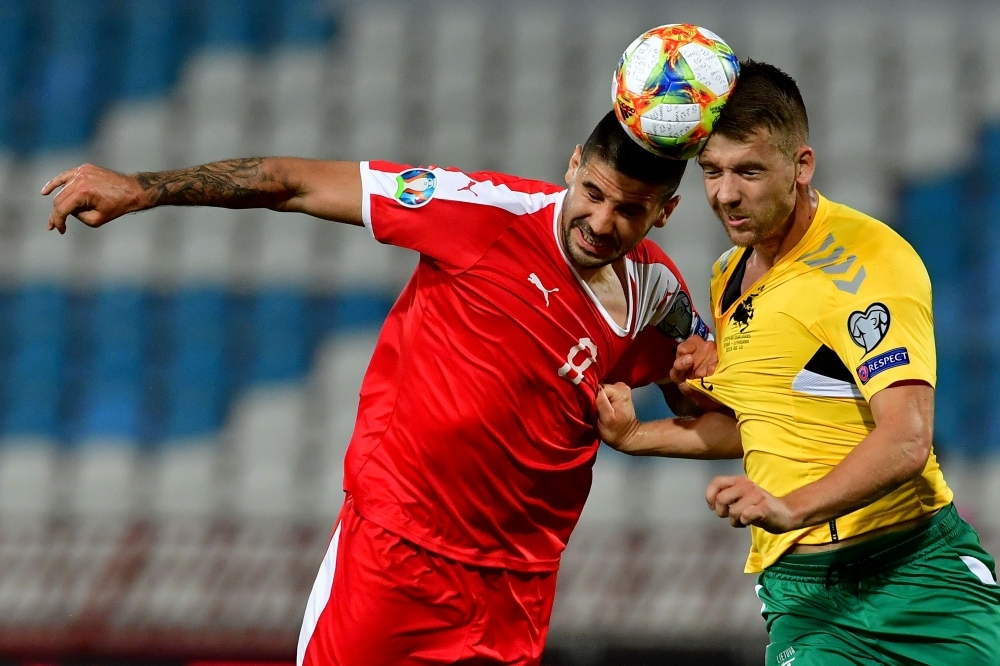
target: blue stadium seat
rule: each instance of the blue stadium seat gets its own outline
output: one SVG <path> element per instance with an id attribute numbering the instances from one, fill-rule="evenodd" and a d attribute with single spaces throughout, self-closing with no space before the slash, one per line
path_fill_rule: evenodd
<path id="1" fill-rule="evenodd" d="M 900 231 L 914 247 L 923 260 L 931 278 L 934 294 L 935 331 L 938 342 L 938 378 L 936 397 L 936 436 L 941 451 L 963 452 L 970 445 L 965 420 L 967 406 L 962 394 L 965 384 L 963 377 L 967 331 L 964 297 L 966 291 L 964 253 L 962 228 L 966 181 L 965 174 L 950 174 L 946 176 L 909 185 L 903 192 L 899 220 Z"/>
<path id="2" fill-rule="evenodd" d="M 9 364 L 3 380 L 3 435 L 35 435 L 58 437 L 67 340 L 67 295 L 55 286 L 33 285 L 23 288 L 9 298 L 9 337 L 7 341 Z"/>
<path id="3" fill-rule="evenodd" d="M 168 395 L 169 411 L 166 427 L 166 441 L 177 441 L 207 435 L 221 429 L 225 413 L 226 399 L 224 384 L 220 381 L 191 381 L 186 376 L 174 382 Z"/>
<path id="4" fill-rule="evenodd" d="M 227 294 L 221 289 L 210 287 L 199 287 L 180 291 L 174 296 L 171 315 L 174 344 L 179 348 L 185 348 L 190 346 L 203 347 L 223 347 L 226 342 L 226 325 L 228 310 Z"/>
<path id="5" fill-rule="evenodd" d="M 14 0 L 1 0 L 0 5 L 0 149 L 11 149 L 15 140 L 14 133 L 16 128 L 20 88 L 24 59 L 28 50 L 28 14 L 25 3 Z"/>
<path id="6" fill-rule="evenodd" d="M 182 291 L 173 298 L 171 329 L 173 351 L 168 376 L 166 434 L 167 440 L 177 440 L 206 434 L 217 430 L 222 426 L 227 390 L 227 323 L 229 311 L 227 295 L 221 289 L 205 287 Z"/>
<path id="7" fill-rule="evenodd" d="M 987 124 L 982 133 L 980 140 L 980 164 L 984 171 L 995 185 L 1000 185 L 1000 121 L 995 121 Z"/>
<path id="8" fill-rule="evenodd" d="M 346 332 L 380 327 L 391 309 L 394 299 L 383 291 L 350 291 L 339 295 L 336 301 L 336 312 L 333 324 L 335 332 Z"/>
<path id="9" fill-rule="evenodd" d="M 121 95 L 127 99 L 146 99 L 164 93 L 172 83 L 179 56 L 179 48 L 177 36 L 177 19 L 179 10 L 177 0 L 129 0 L 123 7 L 126 33 L 122 66 Z"/>
<path id="10" fill-rule="evenodd" d="M 120 287 L 102 290 L 97 296 L 92 314 L 91 328 L 93 343 L 90 372 L 84 390 L 76 435 L 81 438 L 108 437 L 138 440 L 142 430 L 140 422 L 143 410 L 143 377 L 147 336 L 146 294 L 138 288 Z"/>
<path id="11" fill-rule="evenodd" d="M 283 45 L 296 48 L 311 47 L 323 42 L 330 36 L 333 28 L 333 23 L 329 8 L 329 4 L 320 0 L 281 0 L 279 4 L 280 24 L 281 33 L 279 39 Z"/>
<path id="12" fill-rule="evenodd" d="M 47 19 L 52 31 L 52 42 L 42 74 L 40 108 L 40 122 L 41 146 L 46 149 L 62 149 L 83 145 L 89 137 L 98 106 L 98 87 L 100 83 L 98 56 L 99 22 L 103 15 L 104 1 L 98 0 L 82 3 L 75 0 L 53 0 Z"/>
<path id="13" fill-rule="evenodd" d="M 903 192 L 899 221 L 901 231 L 922 257 L 933 280 L 936 273 L 948 274 L 961 264 L 962 235 L 958 233 L 942 233 L 942 229 L 953 230 L 961 228 L 965 179 L 964 174 L 958 174 L 910 185 Z"/>
<path id="14" fill-rule="evenodd" d="M 254 28 L 252 20 L 254 13 L 245 0 L 204 0 L 203 4 L 204 18 L 204 43 L 207 48 L 224 49 L 248 48 L 254 44 Z"/>
<path id="15" fill-rule="evenodd" d="M 306 371 L 307 356 L 306 343 L 306 295 L 302 290 L 291 288 L 272 288 L 262 290 L 258 295 L 254 306 L 252 328 L 254 355 L 252 380 L 261 383 L 284 382 L 303 377 Z"/>

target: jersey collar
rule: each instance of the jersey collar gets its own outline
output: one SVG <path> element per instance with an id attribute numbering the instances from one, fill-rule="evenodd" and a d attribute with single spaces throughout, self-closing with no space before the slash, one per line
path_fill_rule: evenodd
<path id="1" fill-rule="evenodd" d="M 618 325 L 608 312 L 587 283 L 578 273 L 566 254 L 559 239 L 559 223 L 563 202 L 568 191 L 564 190 L 557 198 L 553 210 L 553 239 L 558 250 L 565 263 L 589 299 L 596 308 L 608 326 L 617 336 L 622 338 L 628 336 L 631 331 L 634 312 L 634 304 L 633 289 L 634 279 L 632 262 L 627 256 L 623 257 L 625 263 L 627 310 L 626 326 L 624 328 Z"/>
<path id="2" fill-rule="evenodd" d="M 762 291 L 791 279 L 805 271 L 801 270 L 799 261 L 809 248 L 813 247 L 826 231 L 830 202 L 816 190 L 818 202 L 815 215 L 807 231 L 794 247 L 779 260 L 724 311 L 721 308 L 725 286 L 740 263 L 738 259 L 733 260 L 720 277 L 721 288 L 718 296 L 712 306 L 716 319 L 720 320 L 729 315 L 746 294 Z M 750 251 L 748 247 L 744 252 Z"/>

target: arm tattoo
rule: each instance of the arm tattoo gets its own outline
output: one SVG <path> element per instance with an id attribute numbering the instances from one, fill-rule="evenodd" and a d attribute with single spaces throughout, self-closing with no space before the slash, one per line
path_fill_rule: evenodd
<path id="1" fill-rule="evenodd" d="M 195 167 L 163 172 L 148 172 L 135 174 L 139 185 L 150 197 L 152 206 L 171 205 L 213 206 L 233 208 L 270 207 L 288 200 L 293 194 L 285 183 L 281 182 L 264 168 L 264 158 L 242 158 L 216 162 Z"/>

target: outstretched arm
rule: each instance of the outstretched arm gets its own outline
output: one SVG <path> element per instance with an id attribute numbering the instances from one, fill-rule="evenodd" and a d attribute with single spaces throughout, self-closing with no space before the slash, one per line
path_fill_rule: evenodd
<path id="1" fill-rule="evenodd" d="M 702 459 L 719 459 L 740 458 L 743 454 L 741 440 L 736 420 L 732 415 L 721 412 L 709 412 L 694 418 L 677 418 L 641 423 L 637 419 L 631 397 L 631 389 L 622 382 L 612 385 L 603 385 L 597 396 L 598 428 L 601 439 L 617 450 L 633 455 L 642 455 Z"/>
<path id="2" fill-rule="evenodd" d="M 90 227 L 98 227 L 125 214 L 165 205 L 211 206 L 229 208 L 265 208 L 306 213 L 320 218 L 358 225 L 362 224 L 362 191 L 359 165 L 355 162 L 320 161 L 295 158 L 262 158 L 257 157 L 227 160 L 173 171 L 124 174 L 87 164 L 65 172 L 48 182 L 41 193 L 47 195 L 62 187 L 54 201 L 48 227 L 65 234 L 67 216 L 73 215 Z"/>

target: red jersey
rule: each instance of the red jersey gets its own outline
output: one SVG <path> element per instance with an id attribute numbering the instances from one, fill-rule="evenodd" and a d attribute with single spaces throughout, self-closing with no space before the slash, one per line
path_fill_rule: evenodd
<path id="1" fill-rule="evenodd" d="M 466 564 L 534 572 L 555 570 L 589 492 L 598 442 L 595 399 L 600 383 L 614 379 L 637 387 L 668 377 L 677 343 L 692 334 L 709 335 L 674 264 L 653 242 L 645 240 L 626 257 L 628 316 L 626 327 L 618 327 L 568 261 L 558 240 L 558 221 L 565 190 L 546 183 L 486 172 L 466 174 L 454 170 L 414 168 L 385 162 L 361 162 L 364 221 L 377 240 L 420 252 L 419 265 L 385 321 L 361 388 L 358 418 L 345 461 L 345 486 L 364 518 L 429 550 Z"/>

